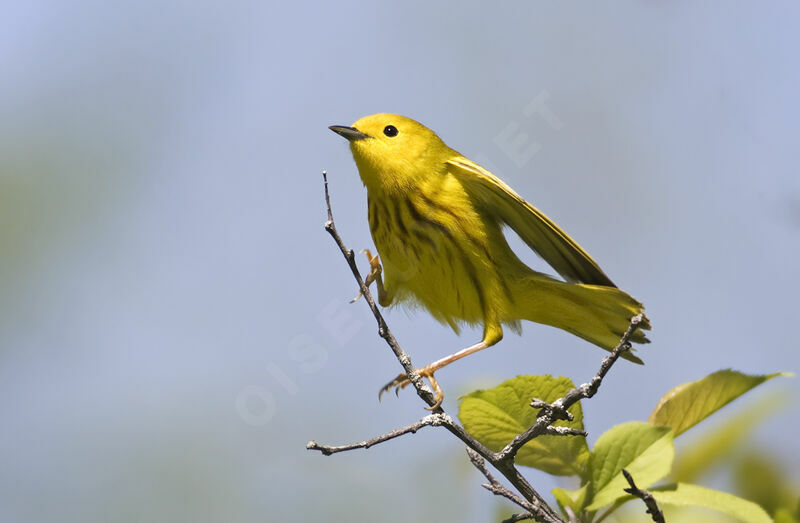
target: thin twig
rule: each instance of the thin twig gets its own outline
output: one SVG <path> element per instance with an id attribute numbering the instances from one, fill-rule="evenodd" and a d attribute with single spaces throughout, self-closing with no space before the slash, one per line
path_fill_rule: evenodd
<path id="1" fill-rule="evenodd" d="M 647 513 L 651 515 L 652 520 L 656 523 L 665 523 L 665 518 L 656 501 L 650 492 L 646 490 L 639 489 L 636 485 L 632 476 L 627 470 L 622 469 L 622 473 L 631 487 L 624 489 L 625 492 L 641 499 L 645 504 L 647 508 Z"/>
<path id="2" fill-rule="evenodd" d="M 307 445 L 307 449 L 312 450 L 318 450 L 325 455 L 329 455 L 340 452 L 352 450 L 360 448 L 366 449 L 372 446 L 406 434 L 411 433 L 415 433 L 423 427 L 441 425 L 443 415 L 440 414 L 431 414 L 408 426 L 393 430 L 385 434 L 357 443 L 339 446 L 320 445 L 315 441 L 310 441 Z"/>
<path id="3" fill-rule="evenodd" d="M 346 259 L 364 297 L 378 324 L 378 335 L 383 338 L 392 350 L 403 368 L 409 380 L 416 390 L 418 395 L 431 407 L 435 404 L 433 392 L 427 386 L 412 365 L 410 358 L 400 346 L 389 329 L 372 296 L 361 276 L 356 263 L 353 250 L 346 247 L 335 226 L 333 218 L 326 171 L 322 171 L 328 220 L 325 224 L 325 230 L 331 235 Z M 434 412 L 442 412 L 442 409 L 434 409 Z"/>

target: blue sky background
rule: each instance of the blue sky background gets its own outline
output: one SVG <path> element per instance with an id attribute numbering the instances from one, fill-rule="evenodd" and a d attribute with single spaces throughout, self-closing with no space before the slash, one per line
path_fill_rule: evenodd
<path id="1" fill-rule="evenodd" d="M 800 250 L 800 132 L 797 3 L 626 2 L 609 11 L 592 4 L 579 9 L 541 2 L 376 4 L 372 2 L 64 2 L 18 2 L 5 8 L 0 24 L 0 414 L 0 521 L 488 521 L 500 503 L 482 490 L 458 443 L 442 431 L 429 430 L 365 451 L 325 458 L 304 448 L 309 438 L 335 444 L 356 441 L 414 421 L 424 413 L 416 396 L 407 391 L 378 403 L 377 389 L 400 370 L 363 303 L 346 304 L 357 290 L 341 256 L 322 227 L 325 216 L 320 170 L 328 169 L 337 225 L 355 250 L 372 246 L 366 222 L 365 195 L 345 142 L 326 128 L 376 112 L 404 113 L 435 129 L 448 144 L 495 171 L 581 243 L 619 285 L 644 302 L 653 324 L 652 343 L 640 352 L 647 365 L 618 364 L 598 396 L 583 406 L 591 441 L 615 423 L 646 418 L 661 395 L 675 385 L 726 367 L 757 374 L 800 369 L 797 261 Z M 510 334 L 497 346 L 440 372 L 448 412 L 456 413 L 458 395 L 522 374 L 556 374 L 584 381 L 594 374 L 604 354 L 576 337 L 528 323 L 521 338 Z M 467 330 L 459 338 L 423 313 L 408 314 L 397 308 L 386 319 L 415 363 L 422 364 L 479 340 L 480 332 Z M 792 406 L 756 430 L 752 445 L 782 456 L 788 469 L 798 470 L 800 413 Z M 531 482 L 543 492 L 567 483 L 527 470 Z M 796 379 L 767 386 L 797 399 Z M 542 99 L 556 120 L 524 110 Z"/>

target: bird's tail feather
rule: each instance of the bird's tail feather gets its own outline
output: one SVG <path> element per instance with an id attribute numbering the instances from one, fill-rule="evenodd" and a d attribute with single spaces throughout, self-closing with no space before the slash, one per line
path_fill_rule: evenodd
<path id="1" fill-rule="evenodd" d="M 518 279 L 513 292 L 515 302 L 515 317 L 560 328 L 599 346 L 608 351 L 613 350 L 629 326 L 632 317 L 644 311 L 643 305 L 623 291 L 615 287 L 567 283 L 539 274 Z M 630 340 L 637 343 L 649 343 L 642 329 L 650 330 L 649 320 L 645 316 Z M 643 362 L 629 351 L 621 357 L 637 363 Z"/>

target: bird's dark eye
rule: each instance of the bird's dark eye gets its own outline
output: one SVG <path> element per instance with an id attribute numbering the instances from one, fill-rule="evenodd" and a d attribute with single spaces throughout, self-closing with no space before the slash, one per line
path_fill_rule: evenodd
<path id="1" fill-rule="evenodd" d="M 389 125 L 385 127 L 383 131 L 386 136 L 391 137 L 397 136 L 398 132 L 397 128 L 392 125 Z"/>

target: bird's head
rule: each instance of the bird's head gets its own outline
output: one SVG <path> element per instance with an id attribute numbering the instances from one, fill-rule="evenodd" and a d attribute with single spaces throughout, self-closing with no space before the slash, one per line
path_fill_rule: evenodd
<path id="1" fill-rule="evenodd" d="M 387 189 L 409 187 L 419 183 L 424 177 L 434 175 L 438 169 L 443 169 L 447 156 L 451 151 L 433 131 L 416 121 L 400 115 L 380 113 L 358 119 L 352 126 L 331 126 L 330 129 L 348 140 L 362 180 L 368 189 L 377 188 Z"/>

